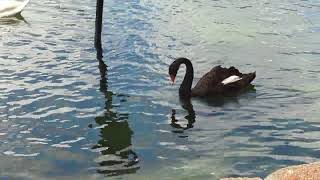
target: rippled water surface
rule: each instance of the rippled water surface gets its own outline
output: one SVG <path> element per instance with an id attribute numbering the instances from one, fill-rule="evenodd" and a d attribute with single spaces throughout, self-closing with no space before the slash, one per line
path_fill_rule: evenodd
<path id="1" fill-rule="evenodd" d="M 94 43 L 95 2 L 87 0 L 80 1 L 70 0 L 32 0 L 23 13 L 23 18 L 5 18 L 0 20 L 0 178 L 47 179 L 215 179 L 228 176 L 265 176 L 276 169 L 284 166 L 320 160 L 320 87 L 320 0 L 235 1 L 156 0 L 128 1 L 106 0 L 102 43 L 105 63 L 109 66 L 103 79 L 103 69 L 99 69 Z M 224 66 L 235 65 L 243 72 L 258 71 L 254 89 L 239 96 L 219 99 L 192 99 L 194 116 L 190 107 L 183 108 L 177 95 L 183 75 L 183 69 L 179 74 L 176 85 L 170 85 L 167 73 L 168 66 L 172 61 L 171 57 L 188 56 L 194 63 L 196 81 L 213 66 L 220 64 Z"/>

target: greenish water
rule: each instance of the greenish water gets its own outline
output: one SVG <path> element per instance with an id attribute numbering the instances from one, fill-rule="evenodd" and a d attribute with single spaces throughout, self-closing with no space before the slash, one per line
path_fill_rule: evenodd
<path id="1" fill-rule="evenodd" d="M 168 1 L 119 1 L 105 0 L 104 24 L 102 44 L 105 62 L 108 66 L 105 79 L 101 78 L 94 44 L 95 2 L 86 0 L 80 1 L 42 1 L 32 0 L 23 13 L 25 21 L 14 18 L 0 19 L 0 151 L 0 179 L 163 179 L 215 179 L 228 176 L 263 176 L 283 166 L 319 161 L 320 133 L 320 79 L 320 0 L 248 1 Z M 188 56 L 194 63 L 196 81 L 214 65 L 235 66 L 245 72 L 256 71 L 255 89 L 236 97 L 220 99 L 192 99 L 195 117 L 182 107 L 178 97 L 178 88 L 183 76 L 183 70 L 179 74 L 176 85 L 171 86 L 167 73 L 169 64 L 173 61 L 168 57 Z"/>

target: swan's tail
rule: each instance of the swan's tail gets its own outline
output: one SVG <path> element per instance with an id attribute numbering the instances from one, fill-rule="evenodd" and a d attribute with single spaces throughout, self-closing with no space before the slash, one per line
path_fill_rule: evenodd
<path id="1" fill-rule="evenodd" d="M 246 75 L 247 77 L 246 76 L 247 82 L 249 84 L 254 80 L 256 76 L 256 72 L 251 72 L 253 73 L 250 73 Z"/>

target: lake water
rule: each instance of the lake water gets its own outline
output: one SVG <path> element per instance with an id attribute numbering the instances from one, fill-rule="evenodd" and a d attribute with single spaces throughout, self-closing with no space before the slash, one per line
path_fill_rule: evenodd
<path id="1" fill-rule="evenodd" d="M 162 179 L 214 179 L 231 176 L 264 176 L 281 167 L 320 160 L 320 7 L 320 0 L 235 1 L 157 0 L 105 1 L 103 36 L 102 41 L 104 60 L 107 65 L 106 79 L 101 77 L 94 45 L 95 1 L 79 0 L 32 0 L 23 13 L 24 20 L 10 18 L 0 19 L 0 179 Z M 178 89 L 183 77 L 184 70 L 179 71 L 176 85 L 171 86 L 167 73 L 171 57 L 189 57 L 195 65 L 195 82 L 215 65 L 234 66 L 245 72 L 258 71 L 254 89 L 235 97 L 216 99 L 192 99 L 194 115 L 190 109 L 182 107 L 178 97 Z"/>

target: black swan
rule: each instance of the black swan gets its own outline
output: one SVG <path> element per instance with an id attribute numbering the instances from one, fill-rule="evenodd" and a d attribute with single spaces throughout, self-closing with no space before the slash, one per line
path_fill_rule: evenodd
<path id="1" fill-rule="evenodd" d="M 181 64 L 185 64 L 186 68 L 186 73 L 182 83 L 179 89 L 179 95 L 182 97 L 201 97 L 219 95 L 225 95 L 238 92 L 245 88 L 249 86 L 256 76 L 256 72 L 245 74 L 241 73 L 234 67 L 226 68 L 220 67 L 222 66 L 217 66 L 213 68 L 200 79 L 194 88 L 192 88 L 192 84 L 194 76 L 193 66 L 190 60 L 186 58 L 177 58 L 169 67 L 169 74 L 171 78 L 172 82 L 174 82 L 177 73 L 179 69 Z"/>

